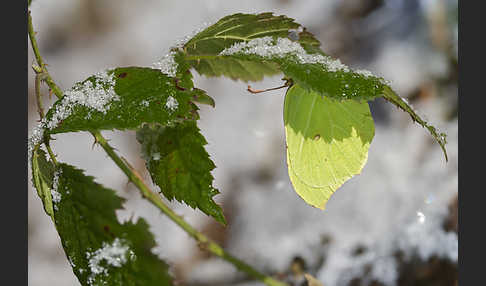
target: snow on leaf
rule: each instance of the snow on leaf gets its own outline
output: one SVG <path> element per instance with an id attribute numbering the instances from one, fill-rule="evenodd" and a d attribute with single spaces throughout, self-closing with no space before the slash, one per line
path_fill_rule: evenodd
<path id="1" fill-rule="evenodd" d="M 88 284 L 92 286 L 97 276 L 101 275 L 106 277 L 108 274 L 109 267 L 121 267 L 130 259 L 134 256 L 129 254 L 133 253 L 124 241 L 118 238 L 114 238 L 116 239 L 110 244 L 103 242 L 102 247 L 93 252 L 87 252 L 86 256 L 88 260 L 88 266 L 92 274 L 88 278 Z M 104 263 L 107 266 L 103 266 Z"/>
<path id="2" fill-rule="evenodd" d="M 382 95 L 383 87 L 386 83 L 383 79 L 363 70 L 353 71 L 337 59 L 332 58 L 319 49 L 320 43 L 315 37 L 292 19 L 284 16 L 275 16 L 270 13 L 255 14 L 237 14 L 225 17 L 213 25 L 202 31 L 184 45 L 183 50 L 187 60 L 200 74 L 211 76 L 224 76 L 245 81 L 255 81 L 263 79 L 263 76 L 276 74 L 282 72 L 289 78 L 298 83 L 304 88 L 316 91 L 322 95 L 342 99 L 369 100 Z"/>
<path id="3" fill-rule="evenodd" d="M 169 109 L 170 113 L 171 112 L 176 110 L 178 106 L 178 102 L 174 97 L 170 96 L 167 99 L 165 106 Z"/>
<path id="4" fill-rule="evenodd" d="M 349 72 L 349 68 L 345 65 L 341 63 L 339 59 L 332 59 L 331 57 L 320 54 L 310 54 L 297 42 L 292 41 L 287 38 L 277 38 L 276 42 L 272 37 L 266 36 L 267 37 L 258 38 L 251 40 L 248 42 L 240 42 L 222 51 L 219 55 L 224 55 L 228 56 L 238 54 L 238 53 L 250 55 L 257 55 L 270 60 L 274 58 L 284 58 L 290 55 L 295 56 L 300 64 L 320 64 L 327 70 L 331 72 L 342 71 Z"/>
<path id="5" fill-rule="evenodd" d="M 56 190 L 63 199 L 56 203 L 57 209 L 54 213 L 54 220 L 65 252 L 74 272 L 82 285 L 172 285 L 171 278 L 168 272 L 168 265 L 150 251 L 156 245 L 153 236 L 148 230 L 149 226 L 144 220 L 119 222 L 115 212 L 122 207 L 123 199 L 117 196 L 114 191 L 97 184 L 92 177 L 84 175 L 82 171 L 61 162 L 57 167 L 58 181 Z"/>
<path id="6" fill-rule="evenodd" d="M 202 31 L 184 45 L 184 53 L 190 64 L 201 74 L 209 76 L 224 76 L 245 81 L 252 80 L 261 80 L 263 76 L 283 72 L 287 78 L 309 91 L 316 92 L 322 96 L 343 100 L 351 99 L 359 101 L 368 101 L 378 97 L 383 97 L 406 112 L 417 122 L 427 129 L 440 145 L 447 161 L 447 154 L 445 149 L 446 139 L 445 134 L 439 132 L 414 111 L 406 102 L 394 93 L 390 86 L 390 82 L 363 69 L 353 70 L 342 63 L 338 59 L 334 59 L 327 55 L 319 48 L 320 43 L 300 25 L 285 16 L 274 16 L 269 12 L 256 15 L 246 14 L 235 14 L 223 18 L 215 24 Z"/>
<path id="7" fill-rule="evenodd" d="M 154 69 L 158 69 L 169 77 L 175 77 L 176 75 L 177 70 L 178 66 L 174 58 L 176 53 L 177 52 L 171 51 L 163 57 L 159 61 L 155 62 L 152 66 Z"/>
<path id="8" fill-rule="evenodd" d="M 77 84 L 70 90 L 50 108 L 41 124 L 41 129 L 49 134 L 78 131 L 87 131 L 121 129 L 135 129 L 145 122 L 167 124 L 173 121 L 190 120 L 198 117 L 197 108 L 191 101 L 191 92 L 183 90 L 177 88 L 177 83 L 171 78 L 156 69 L 133 67 L 117 68 L 104 73 L 99 73 Z M 38 143 L 41 139 L 42 131 L 34 133 L 31 142 Z M 165 110 L 166 101 L 170 103 Z"/>

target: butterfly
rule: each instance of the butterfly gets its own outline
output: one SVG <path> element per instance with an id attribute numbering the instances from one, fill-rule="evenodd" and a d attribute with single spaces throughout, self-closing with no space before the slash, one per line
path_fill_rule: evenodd
<path id="1" fill-rule="evenodd" d="M 367 102 L 361 102 L 354 100 L 337 100 L 323 96 L 311 90 L 306 89 L 297 84 L 293 84 L 286 92 L 284 106 L 284 120 L 286 140 L 288 173 L 293 186 L 298 195 L 309 204 L 320 209 L 324 209 L 327 202 L 331 196 L 342 184 L 355 175 L 360 173 L 367 160 L 370 143 L 374 135 L 374 122 Z"/>

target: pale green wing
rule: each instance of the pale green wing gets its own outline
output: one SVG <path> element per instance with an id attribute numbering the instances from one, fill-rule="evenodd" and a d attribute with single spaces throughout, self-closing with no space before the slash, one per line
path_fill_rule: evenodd
<path id="1" fill-rule="evenodd" d="M 307 203 L 323 210 L 326 203 L 335 190 L 340 187 L 343 183 L 355 175 L 360 173 L 367 160 L 369 146 L 374 134 L 374 123 L 367 102 L 360 103 L 354 100 L 346 100 L 340 101 L 325 97 L 294 84 L 287 92 L 284 105 L 284 119 L 287 149 L 287 160 L 289 176 L 295 190 Z"/>

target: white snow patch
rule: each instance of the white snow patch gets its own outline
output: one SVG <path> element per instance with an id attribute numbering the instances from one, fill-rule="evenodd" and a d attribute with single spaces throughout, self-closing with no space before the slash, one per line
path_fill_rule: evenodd
<path id="1" fill-rule="evenodd" d="M 42 123 L 33 128 L 31 136 L 28 139 L 28 163 L 30 166 L 34 148 L 37 145 L 42 141 L 44 134 L 44 130 L 42 126 Z"/>
<path id="2" fill-rule="evenodd" d="M 62 198 L 62 196 L 60 192 L 58 192 L 59 182 L 59 178 L 62 173 L 62 170 L 59 170 L 54 173 L 53 184 L 53 186 L 51 190 L 51 194 L 52 198 L 53 206 L 56 211 L 58 209 L 56 204 L 60 202 Z"/>
<path id="3" fill-rule="evenodd" d="M 160 160 L 160 153 L 158 152 L 156 152 L 152 154 L 152 159 L 157 161 Z"/>
<path id="4" fill-rule="evenodd" d="M 171 111 L 171 112 L 176 110 L 178 107 L 178 102 L 174 97 L 170 96 L 167 99 L 165 106 Z"/>
<path id="5" fill-rule="evenodd" d="M 168 53 L 161 59 L 159 61 L 152 64 L 152 68 L 157 69 L 158 69 L 163 73 L 170 77 L 175 77 L 176 75 L 178 65 L 175 60 L 176 51 L 171 51 Z"/>
<path id="6" fill-rule="evenodd" d="M 112 74 L 108 75 L 106 71 L 102 72 L 95 73 L 95 84 L 88 80 L 81 84 L 75 85 L 72 89 L 65 92 L 60 104 L 56 107 L 56 111 L 50 120 L 45 123 L 45 127 L 49 129 L 56 128 L 60 122 L 70 116 L 74 106 L 81 105 L 105 114 L 109 110 L 109 106 L 111 102 L 120 100 L 118 96 L 114 91 L 115 81 Z"/>
<path id="7" fill-rule="evenodd" d="M 370 77 L 374 77 L 374 76 L 370 71 L 363 69 L 358 69 L 360 70 L 356 70 L 355 73 L 357 73 L 365 77 L 366 78 Z"/>
<path id="8" fill-rule="evenodd" d="M 33 130 L 31 135 L 28 140 L 28 149 L 29 163 L 31 160 L 32 152 L 35 146 L 39 144 L 42 141 L 45 129 L 54 129 L 65 119 L 71 115 L 74 107 L 80 105 L 105 114 L 109 110 L 111 102 L 120 100 L 119 96 L 114 92 L 115 80 L 112 73 L 108 74 L 106 70 L 95 74 L 94 77 L 94 84 L 89 80 L 81 84 L 77 84 L 71 89 L 64 92 L 64 96 L 56 107 L 54 113 L 48 121 L 45 117 Z"/>
<path id="9" fill-rule="evenodd" d="M 186 36 L 178 40 L 174 46 L 170 48 L 170 51 L 158 61 L 152 64 L 152 68 L 158 69 L 163 73 L 170 77 L 175 77 L 177 72 L 178 65 L 175 60 L 176 50 L 182 49 L 186 43 L 196 35 L 211 25 L 213 24 L 206 21 L 203 25 Z"/>
<path id="10" fill-rule="evenodd" d="M 245 42 L 239 42 L 230 47 L 223 50 L 219 55 L 250 54 L 257 55 L 268 59 L 275 58 L 282 58 L 293 54 L 301 64 L 322 64 L 329 72 L 334 72 L 338 71 L 349 72 L 350 70 L 347 66 L 341 63 L 339 59 L 333 59 L 328 56 L 324 56 L 320 54 L 308 54 L 298 42 L 294 42 L 287 38 L 279 38 L 275 41 L 271 36 L 265 36 L 267 37 L 258 38 Z"/>
<path id="11" fill-rule="evenodd" d="M 88 284 L 93 285 L 97 276 L 99 275 L 108 276 L 108 269 L 100 264 L 104 261 L 107 266 L 118 267 L 122 267 L 126 263 L 128 259 L 134 259 L 135 255 L 125 243 L 124 241 L 118 238 L 114 238 L 116 239 L 110 244 L 103 242 L 102 246 L 103 247 L 93 252 L 87 252 L 86 256 L 88 260 L 88 266 L 91 272 L 90 276 L 88 278 Z"/>

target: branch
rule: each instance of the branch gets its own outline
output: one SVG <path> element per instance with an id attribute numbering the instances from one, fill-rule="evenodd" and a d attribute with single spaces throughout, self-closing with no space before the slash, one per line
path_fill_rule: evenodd
<path id="1" fill-rule="evenodd" d="M 96 142 L 101 145 L 107 154 L 124 173 L 129 179 L 139 190 L 144 198 L 148 200 L 164 213 L 167 217 L 183 229 L 187 233 L 197 241 L 202 248 L 215 255 L 233 264 L 237 269 L 246 273 L 250 276 L 261 281 L 267 285 L 272 286 L 286 286 L 287 284 L 276 280 L 259 272 L 249 265 L 228 253 L 220 246 L 198 231 L 189 224 L 181 217 L 172 211 L 163 201 L 159 194 L 152 191 L 143 181 L 116 153 L 113 147 L 108 144 L 107 140 L 103 137 L 99 131 L 90 132 L 94 137 Z M 37 62 L 44 77 L 45 82 L 58 98 L 62 98 L 63 94 L 59 87 L 54 82 L 48 72 L 41 56 L 39 52 L 32 23 L 32 19 L 29 10 L 28 19 L 28 33 Z"/>
<path id="2" fill-rule="evenodd" d="M 202 248 L 217 256 L 218 256 L 231 263 L 238 269 L 263 282 L 268 285 L 279 286 L 287 285 L 257 271 L 249 265 L 228 253 L 223 248 L 195 229 L 182 218 L 171 210 L 163 201 L 160 195 L 150 190 L 150 189 L 136 173 L 120 158 L 99 131 L 92 132 L 92 133 L 97 143 L 100 144 L 108 155 L 126 175 L 133 184 L 140 190 L 143 197 L 151 202 L 175 223 L 180 226 L 183 230 L 196 240 Z"/>

